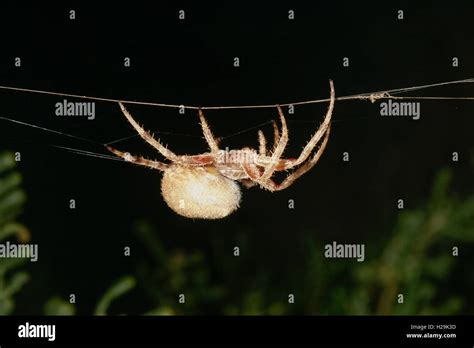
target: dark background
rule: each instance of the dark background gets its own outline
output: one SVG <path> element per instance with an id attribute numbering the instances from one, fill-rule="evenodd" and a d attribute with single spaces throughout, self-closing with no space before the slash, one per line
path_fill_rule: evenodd
<path id="1" fill-rule="evenodd" d="M 254 2 L 221 5 L 161 2 L 154 5 L 135 3 L 86 6 L 78 3 L 49 6 L 0 8 L 1 51 L 0 60 L 0 84 L 110 98 L 193 105 L 228 105 L 282 103 L 329 97 L 328 79 L 334 79 L 337 96 L 427 84 L 473 77 L 472 6 L 469 2 L 414 2 L 362 5 L 358 2 L 309 4 L 258 4 Z M 460 194 L 472 194 L 472 101 L 422 101 L 420 119 L 379 117 L 379 105 L 364 101 L 341 101 L 336 104 L 330 141 L 318 165 L 287 190 L 274 194 L 255 188 L 243 191 L 242 207 L 230 217 L 216 221 L 189 220 L 169 211 L 160 195 L 160 173 L 124 163 L 80 156 L 50 146 L 57 145 L 104 153 L 102 147 L 4 121 L 0 122 L 1 149 L 22 152 L 21 170 L 29 201 L 20 220 L 31 229 L 34 242 L 39 244 L 39 262 L 27 266 L 34 276 L 30 287 L 20 295 L 17 305 L 19 313 L 39 313 L 46 297 L 76 293 L 78 313 L 90 313 L 98 297 L 118 276 L 134 271 L 136 263 L 147 257 L 145 248 L 131 232 L 134 222 L 143 218 L 155 225 L 165 248 L 201 249 L 212 259 L 211 238 L 221 238 L 230 258 L 244 231 L 246 246 L 240 253 L 257 268 L 263 265 L 289 273 L 298 271 L 291 267 L 301 255 L 301 235 L 308 232 L 327 242 L 365 243 L 372 236 L 382 240 L 392 227 L 397 213 L 396 200 L 403 197 L 406 207 L 415 207 L 429 192 L 436 171 L 445 166 L 454 169 L 454 190 Z M 96 120 L 54 116 L 54 104 L 64 98 L 2 90 L 0 94 L 1 116 L 27 122 L 104 143 L 135 134 L 115 103 L 96 102 Z M 132 115 L 177 153 L 195 154 L 206 151 L 196 114 L 190 109 L 183 116 L 173 109 L 129 105 Z M 257 129 L 233 135 L 277 117 L 274 109 L 207 111 L 206 115 L 215 135 L 224 137 L 222 145 L 232 147 L 257 146 Z M 328 106 L 324 104 L 297 107 L 289 119 L 290 141 L 286 155 L 294 158 L 319 125 Z M 474 86 L 460 85 L 419 91 L 410 95 L 473 96 Z M 117 144 L 117 148 L 154 158 L 159 156 L 137 137 Z M 140 313 L 150 306 L 139 290 L 125 300 L 127 312 Z M 123 257 L 123 247 L 132 247 L 132 257 Z M 451 162 L 452 151 L 460 152 L 460 162 Z M 186 10 L 186 21 L 177 20 L 179 9 Z M 22 68 L 14 68 L 13 61 L 18 55 L 22 60 Z M 131 68 L 123 67 L 123 57 L 131 57 Z M 350 68 L 342 67 L 342 57 L 350 57 Z M 272 125 L 267 123 L 262 127 L 269 139 Z M 342 162 L 342 152 L 350 152 L 350 162 Z M 69 210 L 69 199 L 76 199 L 77 209 Z M 295 10 L 295 21 L 288 20 L 288 9 Z M 397 20 L 397 10 L 404 10 L 405 20 Z M 459 57 L 460 67 L 452 67 L 452 57 Z M 69 9 L 76 10 L 76 20 L 69 20 Z M 240 57 L 240 68 L 233 67 L 233 57 Z M 288 199 L 295 199 L 295 210 L 288 209 Z M 367 243 L 366 254 L 374 252 Z"/>

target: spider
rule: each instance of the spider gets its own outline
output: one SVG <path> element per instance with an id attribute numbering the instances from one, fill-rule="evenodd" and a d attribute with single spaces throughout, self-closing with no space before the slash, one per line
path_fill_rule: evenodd
<path id="1" fill-rule="evenodd" d="M 335 95 L 333 83 L 330 79 L 330 103 L 324 120 L 318 129 L 303 149 L 298 158 L 281 158 L 288 141 L 288 131 L 284 115 L 280 106 L 276 105 L 279 114 L 281 125 L 281 133 L 273 120 L 274 140 L 272 150 L 268 151 L 265 137 L 262 131 L 258 130 L 259 150 L 247 147 L 237 150 L 221 150 L 207 123 L 202 110 L 198 108 L 198 113 L 204 137 L 211 151 L 195 155 L 176 155 L 151 134 L 142 128 L 133 118 L 121 102 L 119 103 L 121 110 L 128 121 L 143 139 L 154 148 L 171 163 L 165 163 L 120 151 L 107 145 L 108 150 L 128 162 L 158 170 L 163 172 L 161 184 L 161 193 L 168 206 L 178 214 L 189 218 L 212 219 L 219 219 L 227 216 L 238 209 L 241 199 L 241 192 L 237 181 L 249 188 L 258 184 L 261 188 L 274 192 L 288 188 L 294 181 L 307 172 L 317 163 L 325 148 L 330 134 L 331 118 L 335 102 Z M 294 172 L 290 174 L 280 183 L 276 183 L 272 178 L 275 172 L 288 170 L 299 166 Z M 315 147 L 322 138 L 321 144 L 314 155 L 310 156 Z"/>

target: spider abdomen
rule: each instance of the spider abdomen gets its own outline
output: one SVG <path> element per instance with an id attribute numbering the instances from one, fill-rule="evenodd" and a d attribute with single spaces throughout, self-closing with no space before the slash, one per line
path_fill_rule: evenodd
<path id="1" fill-rule="evenodd" d="M 236 182 L 223 176 L 214 167 L 185 167 L 175 164 L 167 168 L 164 172 L 161 184 L 161 189 L 164 200 L 172 210 L 181 215 L 189 218 L 218 219 L 229 215 L 239 207 L 241 196 L 240 188 Z"/>

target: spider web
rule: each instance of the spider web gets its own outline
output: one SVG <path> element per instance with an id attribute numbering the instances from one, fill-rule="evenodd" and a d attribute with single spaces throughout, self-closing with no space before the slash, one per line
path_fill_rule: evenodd
<path id="1" fill-rule="evenodd" d="M 461 84 L 474 82 L 474 78 L 464 79 L 395 89 L 372 92 L 336 97 L 336 101 L 364 100 L 373 103 L 379 100 L 385 99 L 406 100 L 404 99 L 417 100 L 474 100 L 474 97 L 432 96 L 398 96 L 401 94 L 431 88 L 449 85 Z M 116 99 L 80 95 L 65 93 L 41 90 L 7 86 L 0 86 L 0 89 L 20 92 L 67 97 L 105 102 L 144 105 L 167 108 L 175 108 L 211 110 L 248 109 L 274 108 L 276 104 L 246 105 L 222 106 L 205 106 L 201 107 L 190 105 L 157 103 L 153 102 Z M 137 137 L 138 133 L 128 136 L 102 143 L 85 138 L 30 123 L 24 122 L 11 118 L 0 116 L 0 119 L 6 121 L 14 123 L 82 141 L 91 144 L 99 145 L 103 147 Z M 99 158 L 120 161 L 124 160 L 115 156 L 58 145 L 50 145 L 50 146 L 77 154 Z M 272 119 L 266 121 L 221 137 L 220 140 L 231 138 L 271 124 L 274 120 Z M 318 99 L 279 104 L 281 106 L 289 106 L 306 105 L 330 102 L 329 98 Z M 177 136 L 196 137 L 201 137 L 194 134 L 171 132 L 156 132 L 156 134 Z M 317 121 L 313 120 L 291 120 L 288 122 L 297 123 L 313 123 Z M 333 123 L 339 122 L 342 120 L 335 119 L 330 122 Z M 359 117 L 355 119 L 363 119 L 369 117 Z"/>

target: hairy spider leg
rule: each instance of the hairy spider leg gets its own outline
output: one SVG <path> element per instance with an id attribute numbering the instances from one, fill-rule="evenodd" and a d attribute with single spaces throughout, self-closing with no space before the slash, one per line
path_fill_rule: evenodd
<path id="1" fill-rule="evenodd" d="M 265 155 L 267 154 L 266 145 L 266 139 L 263 132 L 260 130 L 258 131 L 259 149 L 259 154 L 261 155 Z"/>
<path id="2" fill-rule="evenodd" d="M 213 135 L 211 130 L 204 116 L 203 112 L 200 107 L 198 111 L 198 112 L 202 129 L 206 142 L 207 142 L 212 153 L 216 154 L 219 150 L 219 147 L 217 142 L 214 136 Z"/>
<path id="3" fill-rule="evenodd" d="M 110 146 L 106 146 L 107 149 L 119 157 L 123 158 L 125 161 L 155 169 L 162 171 L 163 171 L 169 166 L 166 164 L 158 161 L 150 160 L 140 156 L 134 156 L 127 152 L 123 152 L 114 148 Z"/>
<path id="4" fill-rule="evenodd" d="M 270 163 L 265 169 L 261 177 L 262 180 L 267 180 L 273 175 L 287 144 L 288 140 L 288 131 L 285 118 L 281 108 L 278 104 L 277 107 L 282 125 L 282 131 L 279 140 L 278 144 L 275 149 L 271 157 Z"/>
<path id="5" fill-rule="evenodd" d="M 331 123 L 331 119 L 334 108 L 335 100 L 335 94 L 334 85 L 332 80 L 330 80 L 330 103 L 326 114 L 322 124 L 304 148 L 297 159 L 287 161 L 288 165 L 284 168 L 282 170 L 290 169 L 304 162 L 310 155 L 313 150 L 324 134 L 325 132 L 329 131 Z"/>
<path id="6" fill-rule="evenodd" d="M 258 184 L 262 187 L 268 190 L 273 192 L 282 190 L 288 188 L 296 180 L 310 170 L 318 161 L 324 151 L 328 141 L 330 132 L 330 126 L 329 126 L 326 133 L 324 138 L 319 148 L 313 157 L 292 173 L 281 183 L 280 184 L 276 183 L 270 178 L 266 180 L 262 180 L 262 176 L 260 176 L 257 166 L 255 164 L 245 163 L 243 166 L 244 172 L 248 175 L 250 179 Z"/>
<path id="7" fill-rule="evenodd" d="M 125 116 L 128 121 L 138 133 L 142 139 L 143 139 L 149 144 L 157 150 L 166 158 L 173 162 L 180 162 L 180 158 L 174 153 L 163 145 L 162 145 L 160 141 L 155 139 L 152 134 L 151 134 L 145 130 L 135 121 L 131 115 L 127 110 L 122 103 L 119 103 L 121 110 Z"/>

